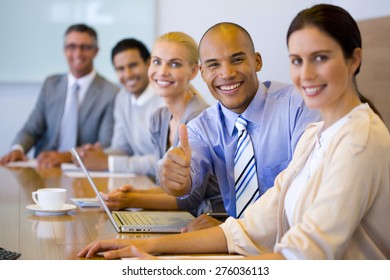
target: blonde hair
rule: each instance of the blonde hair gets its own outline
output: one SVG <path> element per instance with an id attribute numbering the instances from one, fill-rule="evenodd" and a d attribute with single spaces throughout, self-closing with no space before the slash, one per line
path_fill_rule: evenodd
<path id="1" fill-rule="evenodd" d="M 198 45 L 194 39 L 190 36 L 182 32 L 170 32 L 162 35 L 157 38 L 156 43 L 159 42 L 163 41 L 177 43 L 187 48 L 189 52 L 189 62 L 193 64 L 199 64 Z"/>

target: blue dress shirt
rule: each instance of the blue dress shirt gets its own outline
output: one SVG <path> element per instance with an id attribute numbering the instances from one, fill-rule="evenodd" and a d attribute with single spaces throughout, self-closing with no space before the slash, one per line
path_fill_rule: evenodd
<path id="1" fill-rule="evenodd" d="M 320 120 L 320 115 L 318 111 L 308 109 L 298 92 L 294 90 L 293 86 L 276 82 L 260 83 L 258 91 L 246 110 L 241 114 L 248 122 L 247 130 L 253 142 L 256 161 L 260 195 L 264 194 L 267 189 L 273 186 L 275 177 L 286 168 L 290 161 L 297 143 L 308 123 Z M 202 112 L 199 116 L 188 123 L 189 142 L 192 149 L 191 174 L 192 184 L 192 190 L 202 187 L 203 178 L 209 173 L 214 174 L 217 178 L 221 191 L 225 208 L 229 215 L 235 217 L 236 209 L 235 187 L 233 175 L 233 167 L 234 154 L 237 143 L 237 131 L 234 124 L 239 115 L 224 107 L 220 102 Z"/>

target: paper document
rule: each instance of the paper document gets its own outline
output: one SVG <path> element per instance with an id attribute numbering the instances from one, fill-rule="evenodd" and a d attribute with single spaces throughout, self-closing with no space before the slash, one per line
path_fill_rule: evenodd
<path id="1" fill-rule="evenodd" d="M 35 159 L 31 159 L 26 161 L 21 161 L 11 162 L 6 165 L 9 167 L 27 167 L 36 168 L 37 166 L 37 161 Z"/>
<path id="2" fill-rule="evenodd" d="M 80 208 L 98 208 L 100 207 L 100 203 L 99 203 L 97 198 L 71 198 L 71 201 L 75 204 Z M 126 211 L 136 212 L 144 210 L 143 208 L 135 208 L 129 207 L 129 208 L 122 209 Z"/>
<path id="3" fill-rule="evenodd" d="M 80 171 L 81 173 L 81 167 L 77 166 L 76 164 L 70 163 L 62 163 L 61 165 L 61 169 L 64 171 Z"/>
<path id="4" fill-rule="evenodd" d="M 173 259 L 206 259 L 211 260 L 230 259 L 240 259 L 245 257 L 241 255 L 207 255 L 203 256 L 199 255 L 194 256 L 188 255 L 158 255 L 156 256 L 160 259 L 168 259 L 166 260 Z M 130 257 L 128 258 L 122 258 L 122 260 L 135 260 L 139 258 L 134 257 Z"/>
<path id="5" fill-rule="evenodd" d="M 100 206 L 99 202 L 98 202 L 97 198 L 71 198 L 72 202 L 76 204 L 79 208 L 99 208 Z"/>

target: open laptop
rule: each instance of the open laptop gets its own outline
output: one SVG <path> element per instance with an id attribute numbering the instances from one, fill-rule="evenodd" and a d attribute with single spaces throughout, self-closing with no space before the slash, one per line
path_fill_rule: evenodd
<path id="1" fill-rule="evenodd" d="M 140 211 L 136 212 L 124 211 L 110 211 L 82 161 L 77 151 L 73 148 L 71 151 L 74 157 L 75 157 L 87 178 L 103 208 L 107 214 L 111 222 L 114 226 L 117 232 L 162 232 L 177 233 L 190 222 L 196 218 L 188 212 L 184 211 Z"/>

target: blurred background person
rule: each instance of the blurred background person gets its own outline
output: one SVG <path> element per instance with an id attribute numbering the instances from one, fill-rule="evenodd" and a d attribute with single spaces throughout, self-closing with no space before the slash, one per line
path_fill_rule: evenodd
<path id="1" fill-rule="evenodd" d="M 104 147 L 109 146 L 112 138 L 114 122 L 113 113 L 114 103 L 118 88 L 95 71 L 93 61 L 99 50 L 97 33 L 93 28 L 84 24 L 76 24 L 71 26 L 66 30 L 64 40 L 64 54 L 69 67 L 69 73 L 51 76 L 46 79 L 43 85 L 35 107 L 21 131 L 17 135 L 11 147 L 11 151 L 0 159 L 0 164 L 27 159 L 26 154 L 34 147 L 34 154 L 40 167 L 51 167 L 58 166 L 64 162 L 72 162 L 72 157 L 69 149 L 83 144 L 99 142 Z"/>

